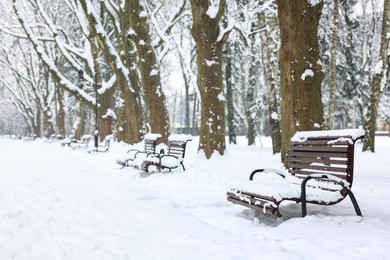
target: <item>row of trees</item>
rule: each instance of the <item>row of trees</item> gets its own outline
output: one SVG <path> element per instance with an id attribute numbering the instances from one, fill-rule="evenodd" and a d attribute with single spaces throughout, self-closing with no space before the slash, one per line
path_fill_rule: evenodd
<path id="1" fill-rule="evenodd" d="M 274 153 L 287 151 L 291 136 L 298 130 L 364 126 L 369 134 L 364 148 L 374 151 L 373 135 L 379 109 L 381 118 L 389 118 L 385 109 L 388 89 L 389 59 L 389 0 L 375 4 L 369 1 L 362 1 L 366 6 L 360 9 L 357 0 L 338 2 L 299 0 L 295 1 L 249 0 L 106 0 L 102 1 L 84 0 L 8 0 L 1 3 L 3 12 L 0 21 L 0 87 L 6 100 L 9 96 L 32 133 L 48 136 L 55 132 L 65 135 L 71 132 L 79 136 L 87 132 L 96 104 L 99 132 L 103 137 L 114 132 L 119 140 L 132 144 L 138 142 L 146 131 L 159 132 L 166 138 L 170 134 L 172 122 L 178 112 L 183 113 L 185 119 L 181 127 L 187 131 L 200 123 L 200 148 L 209 159 L 215 151 L 222 155 L 225 150 L 225 133 L 229 134 L 229 141 L 234 143 L 237 132 L 246 132 L 249 146 L 254 143 L 256 135 L 268 128 L 272 137 Z M 184 92 L 183 107 L 178 109 L 175 98 L 165 98 L 179 91 Z M 77 73 L 84 70 L 84 79 L 78 79 Z"/>

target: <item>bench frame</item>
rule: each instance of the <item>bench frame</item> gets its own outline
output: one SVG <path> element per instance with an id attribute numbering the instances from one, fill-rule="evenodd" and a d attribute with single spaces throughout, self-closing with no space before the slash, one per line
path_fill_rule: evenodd
<path id="1" fill-rule="evenodd" d="M 359 136 L 346 135 L 320 136 L 311 136 L 298 140 L 293 138 L 290 149 L 287 156 L 288 162 L 288 173 L 280 172 L 276 170 L 268 169 L 258 169 L 253 171 L 249 176 L 249 180 L 252 181 L 256 173 L 272 172 L 285 179 L 287 174 L 295 176 L 302 180 L 300 184 L 300 192 L 301 196 L 296 198 L 284 198 L 277 200 L 271 196 L 264 194 L 232 189 L 227 194 L 227 200 L 233 203 L 241 205 L 258 210 L 261 210 L 268 215 L 282 217 L 279 208 L 280 203 L 286 200 L 294 201 L 301 204 L 302 217 L 306 216 L 307 212 L 307 203 L 322 205 L 333 205 L 342 201 L 345 197 L 349 196 L 354 207 L 355 211 L 358 216 L 363 216 L 356 199 L 351 190 L 353 179 L 354 155 L 354 147 L 357 140 L 363 138 L 364 132 Z M 328 183 L 341 186 L 339 191 L 342 196 L 341 198 L 330 202 L 326 202 L 307 199 L 307 188 L 310 186 L 309 181 L 313 179 L 324 183 Z M 333 191 L 332 189 L 317 187 L 323 190 Z M 301 136 L 304 136 L 304 132 L 301 132 Z M 320 131 L 324 133 L 330 131 Z"/>

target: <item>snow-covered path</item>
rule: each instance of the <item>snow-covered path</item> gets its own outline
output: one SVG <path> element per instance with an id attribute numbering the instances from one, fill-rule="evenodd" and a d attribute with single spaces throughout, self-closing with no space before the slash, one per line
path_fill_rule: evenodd
<path id="1" fill-rule="evenodd" d="M 241 147 L 231 147 L 227 156 L 208 161 L 196 155 L 196 140 L 190 146 L 186 161 L 187 171 L 146 176 L 133 169 L 119 169 L 114 160 L 122 147 L 115 143 L 111 153 L 91 155 L 82 150 L 62 149 L 58 143 L 51 144 L 40 141 L 29 142 L 0 139 L 0 259 L 258 259 L 262 257 L 278 259 L 390 259 L 390 210 L 388 206 L 390 181 L 388 159 L 385 154 L 390 151 L 390 146 L 379 150 L 377 155 L 357 153 L 360 176 L 353 185 L 365 218 L 362 222 L 356 217 L 349 201 L 342 202 L 340 206 L 311 208 L 311 215 L 303 219 L 297 218 L 288 219 L 289 215 L 299 215 L 299 206 L 289 205 L 285 214 L 288 218 L 280 225 L 272 218 L 258 216 L 253 223 L 253 212 L 225 201 L 227 187 L 237 179 L 246 178 L 251 170 L 259 166 L 259 160 L 275 166 L 278 158 L 271 155 L 269 148 Z"/>

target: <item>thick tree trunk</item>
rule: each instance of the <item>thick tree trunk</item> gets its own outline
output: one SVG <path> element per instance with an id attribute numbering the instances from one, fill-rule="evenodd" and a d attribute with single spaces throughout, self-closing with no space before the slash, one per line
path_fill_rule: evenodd
<path id="1" fill-rule="evenodd" d="M 208 0 L 191 0 L 193 23 L 191 32 L 196 45 L 197 52 L 198 86 L 201 97 L 201 124 L 199 149 L 205 153 L 206 158 L 210 158 L 215 151 L 222 155 L 224 154 L 226 148 L 225 139 L 225 132 L 224 99 L 223 95 L 224 93 L 222 77 L 222 48 L 224 39 L 218 39 L 220 31 L 219 23 L 225 8 L 226 0 L 219 1 L 219 8 L 217 14 L 213 14 L 206 12 L 210 9 L 210 4 Z"/>
<path id="2" fill-rule="evenodd" d="M 272 41 L 267 32 L 267 30 L 261 30 L 260 34 L 261 44 L 261 49 L 262 59 L 264 74 L 264 80 L 267 88 L 268 100 L 268 106 L 269 122 L 271 133 L 273 152 L 273 154 L 280 152 L 281 148 L 281 140 L 280 123 L 279 116 L 280 118 L 279 106 L 278 93 L 278 89 L 272 68 L 271 53 L 270 46 L 273 46 Z M 264 29 L 267 28 L 267 25 L 264 13 L 259 13 L 258 16 L 259 24 L 260 28 Z"/>
<path id="3" fill-rule="evenodd" d="M 166 141 L 170 131 L 169 115 L 165 103 L 165 96 L 162 90 L 160 71 L 158 62 L 155 51 L 152 45 L 149 26 L 147 18 L 144 14 L 145 12 L 144 7 L 140 4 L 140 0 L 128 0 L 129 11 L 128 13 L 131 24 L 132 31 L 129 32 L 128 37 L 135 43 L 138 53 L 139 60 L 138 61 L 139 70 L 141 75 L 141 80 L 145 93 L 145 97 L 149 112 L 149 122 L 151 127 L 151 131 L 162 135 L 162 139 Z"/>
<path id="4" fill-rule="evenodd" d="M 97 124 L 98 122 L 99 138 L 101 142 L 107 135 L 108 135 L 112 134 L 113 126 L 113 116 L 111 112 L 112 102 L 112 97 L 113 93 L 110 91 L 111 92 L 107 92 L 103 95 L 99 95 L 98 93 L 98 100 L 97 98 L 98 104 L 98 119 Z"/>
<path id="5" fill-rule="evenodd" d="M 366 136 L 363 147 L 363 151 L 368 151 L 375 152 L 375 139 L 376 123 L 378 111 L 378 106 L 380 99 L 381 93 L 386 83 L 386 75 L 388 66 L 389 52 L 389 45 L 390 23 L 390 0 L 384 0 L 384 7 L 382 24 L 381 43 L 379 60 L 376 66 L 371 84 L 370 103 L 370 109 L 368 117 L 368 128 L 366 132 Z"/>
<path id="6" fill-rule="evenodd" d="M 88 71 L 94 74 L 94 78 L 93 87 L 95 92 L 97 92 L 97 96 L 95 98 L 95 102 L 96 102 L 94 111 L 97 118 L 97 125 L 94 126 L 98 129 L 100 141 L 106 136 L 112 133 L 112 126 L 113 120 L 106 118 L 112 116 L 106 113 L 111 110 L 112 104 L 112 97 L 116 89 L 112 88 L 101 93 L 99 93 L 102 88 L 101 84 L 103 79 L 101 69 L 101 65 L 99 62 L 100 49 L 105 53 L 109 51 L 103 43 L 104 41 L 102 33 L 96 29 L 97 22 L 94 16 L 89 9 L 85 0 L 80 1 L 84 12 L 88 20 L 89 30 L 88 40 L 90 42 L 93 60 L 93 71 Z M 109 54 L 104 57 L 107 58 L 109 63 L 111 63 L 113 59 Z M 98 107 L 96 112 L 96 103 Z"/>
<path id="7" fill-rule="evenodd" d="M 125 74 L 123 68 L 114 66 L 116 57 L 107 48 L 104 48 L 105 57 L 109 60 L 113 70 L 117 78 L 117 83 L 120 91 L 123 104 L 119 108 L 117 114 L 117 132 L 116 137 L 118 141 L 123 141 L 130 144 L 138 143 L 141 139 L 142 134 L 143 120 L 143 109 L 141 105 L 140 82 L 137 69 L 137 61 L 136 48 L 127 36 L 127 31 L 130 27 L 130 20 L 128 14 L 131 10 L 131 7 L 128 1 L 126 1 L 124 7 L 119 8 L 120 31 L 117 26 L 114 26 L 121 60 L 127 69 L 129 74 Z M 112 17 L 112 21 L 115 22 L 116 17 Z M 102 45 L 105 41 L 100 41 Z M 110 14 L 112 12 L 106 12 Z"/>
<path id="8" fill-rule="evenodd" d="M 313 5 L 306 0 L 287 1 L 281 0 L 277 0 L 279 16 L 279 21 L 281 33 L 281 49 L 280 53 L 281 75 L 282 113 L 281 121 L 282 125 L 282 148 L 281 150 L 282 160 L 285 164 L 285 157 L 290 145 L 290 140 L 296 131 L 320 129 L 323 125 L 323 107 L 321 97 L 321 84 L 323 77 L 319 63 L 319 53 L 317 31 L 320 17 L 323 5 L 323 2 Z"/>
<path id="9" fill-rule="evenodd" d="M 77 116 L 76 120 L 79 120 L 78 124 L 76 126 L 74 122 L 72 127 L 75 127 L 74 132 L 74 137 L 77 139 L 81 139 L 81 138 L 85 133 L 85 111 L 84 106 L 81 102 L 80 105 L 80 106 L 77 112 Z"/>
<path id="10" fill-rule="evenodd" d="M 327 125 L 328 129 L 334 129 L 334 117 L 336 105 L 336 95 L 337 73 L 337 55 L 338 43 L 339 9 L 339 0 L 334 0 L 333 19 L 333 26 L 332 41 L 331 52 L 330 71 L 329 94 L 329 101 L 328 120 Z"/>

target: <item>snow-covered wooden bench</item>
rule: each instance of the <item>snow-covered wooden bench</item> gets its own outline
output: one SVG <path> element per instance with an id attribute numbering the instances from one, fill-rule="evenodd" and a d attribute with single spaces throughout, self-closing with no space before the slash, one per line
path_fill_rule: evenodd
<path id="1" fill-rule="evenodd" d="M 77 143 L 77 139 L 74 138 L 74 135 L 70 135 L 64 139 L 59 143 L 61 143 L 61 147 L 66 147 L 67 145 L 69 148 L 72 143 Z"/>
<path id="2" fill-rule="evenodd" d="M 271 169 L 259 169 L 255 170 L 250 174 L 249 181 L 230 189 L 227 194 L 227 200 L 233 203 L 238 204 L 261 211 L 266 214 L 278 217 L 282 217 L 279 209 L 280 203 L 287 200 L 301 203 L 302 217 L 306 216 L 307 210 L 307 203 L 323 205 L 333 205 L 341 201 L 349 195 L 357 215 L 362 216 L 359 206 L 351 190 L 353 180 L 354 166 L 354 146 L 357 140 L 362 138 L 365 133 L 363 129 L 349 129 L 347 130 L 315 131 L 305 131 L 296 133 L 291 140 L 291 146 L 287 156 L 288 162 L 288 172 Z M 257 175 L 254 181 L 254 175 L 258 173 L 262 173 Z"/>
<path id="3" fill-rule="evenodd" d="M 143 144 L 143 150 L 133 149 L 128 150 L 126 155 L 123 156 L 116 159 L 117 163 L 123 166 L 130 166 L 131 162 L 133 162 L 137 157 L 139 158 L 143 158 L 151 154 L 156 154 L 156 148 L 158 139 L 162 138 L 161 134 L 151 133 L 144 135 Z"/>
<path id="4" fill-rule="evenodd" d="M 90 146 L 87 148 L 87 152 L 90 153 L 102 152 L 103 153 L 109 152 L 110 144 L 110 143 L 114 138 L 114 136 L 112 135 L 107 135 L 102 142 L 98 144 L 98 147 Z"/>
<path id="5" fill-rule="evenodd" d="M 142 171 L 149 172 L 149 167 L 153 166 L 159 171 L 166 169 L 170 170 L 177 168 L 181 165 L 184 172 L 185 168 L 183 162 L 184 161 L 187 142 L 192 140 L 192 135 L 173 134 L 168 137 L 167 153 L 165 153 L 163 149 L 160 153 L 153 156 L 149 156 L 141 160 L 136 163 L 136 167 L 140 168 Z"/>
<path id="6" fill-rule="evenodd" d="M 76 140 L 72 142 L 71 142 L 69 146 L 73 149 L 87 149 L 89 144 L 92 139 L 92 136 L 90 135 L 83 135 L 81 138 L 81 140 Z"/>

